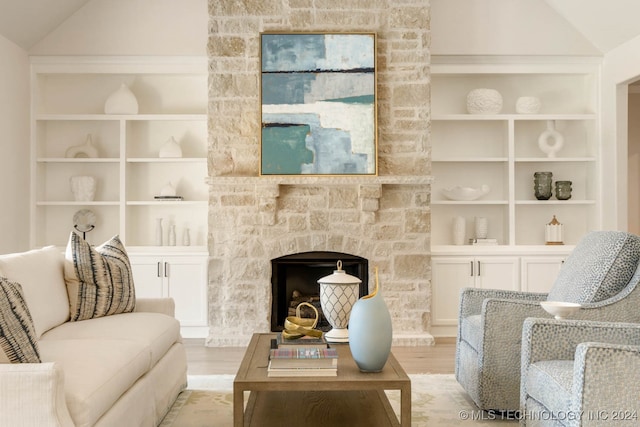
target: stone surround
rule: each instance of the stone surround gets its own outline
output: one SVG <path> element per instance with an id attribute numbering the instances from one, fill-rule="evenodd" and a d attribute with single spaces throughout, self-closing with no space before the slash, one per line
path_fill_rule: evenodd
<path id="1" fill-rule="evenodd" d="M 370 266 L 371 289 L 374 284 L 373 267 L 378 266 L 380 286 L 393 318 L 394 343 L 398 345 L 433 344 L 433 337 L 429 334 L 431 289 L 430 278 L 430 151 L 429 2 L 423 0 L 209 0 L 209 181 L 210 189 L 209 234 L 209 346 L 245 346 L 253 332 L 270 330 L 271 286 L 271 259 L 299 252 L 314 251 L 343 252 L 367 258 Z M 378 176 L 321 177 L 317 176 L 281 177 L 260 177 L 259 33 L 267 31 L 318 32 L 375 32 L 377 36 Z"/>

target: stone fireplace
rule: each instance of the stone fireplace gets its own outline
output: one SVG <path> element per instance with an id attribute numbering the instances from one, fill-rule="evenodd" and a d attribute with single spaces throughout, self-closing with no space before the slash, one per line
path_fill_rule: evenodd
<path id="1" fill-rule="evenodd" d="M 433 338 L 429 333 L 431 288 L 430 283 L 430 215 L 429 206 L 431 187 L 429 129 L 429 1 L 359 0 L 243 0 L 223 2 L 210 0 L 209 71 L 209 177 L 210 192 L 209 225 L 209 346 L 245 346 L 253 333 L 271 331 L 272 309 L 272 260 L 288 255 L 316 251 L 348 253 L 368 260 L 368 288 L 373 289 L 373 268 L 378 267 L 381 290 L 392 316 L 395 345 L 433 344 Z M 348 31 L 376 32 L 377 38 L 378 176 L 259 176 L 260 147 L 259 34 L 264 31 Z"/>

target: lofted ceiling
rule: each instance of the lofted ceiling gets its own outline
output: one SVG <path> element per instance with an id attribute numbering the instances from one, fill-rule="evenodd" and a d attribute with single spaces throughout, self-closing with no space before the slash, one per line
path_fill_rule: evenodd
<path id="1" fill-rule="evenodd" d="M 596 48 L 604 54 L 625 42 L 640 35 L 640 26 L 637 22 L 637 18 L 640 14 L 640 2 L 636 0 L 536 0 L 545 2 L 578 31 L 584 35 Z M 27 51 L 91 0 L 0 0 L 0 34 Z M 544 32 L 544 23 L 540 23 L 540 30 Z M 483 0 L 468 0 L 473 2 Z"/>

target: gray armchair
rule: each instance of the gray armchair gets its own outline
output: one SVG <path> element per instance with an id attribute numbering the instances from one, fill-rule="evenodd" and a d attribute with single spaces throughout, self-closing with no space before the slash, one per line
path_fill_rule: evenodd
<path id="1" fill-rule="evenodd" d="M 612 231 L 595 231 L 584 236 L 564 263 L 549 294 L 466 288 L 461 291 L 455 367 L 456 378 L 479 408 L 487 410 L 508 411 L 518 411 L 520 404 L 520 380 L 522 325 L 528 317 L 551 318 L 539 305 L 542 300 L 559 301 L 580 303 L 584 307 L 571 318 L 635 323 L 640 321 L 640 290 L 638 286 L 640 276 L 635 274 L 640 260 L 640 237 L 629 233 Z"/>
<path id="2" fill-rule="evenodd" d="M 601 425 L 612 426 L 625 426 L 640 425 L 640 324 L 530 318 L 525 321 L 523 328 L 520 423 L 521 427 L 576 427 Z"/>

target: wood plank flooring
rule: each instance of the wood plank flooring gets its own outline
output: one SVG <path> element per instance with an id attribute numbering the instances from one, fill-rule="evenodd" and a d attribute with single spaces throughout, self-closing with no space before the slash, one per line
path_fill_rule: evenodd
<path id="1" fill-rule="evenodd" d="M 408 374 L 429 373 L 451 374 L 454 372 L 455 338 L 437 338 L 434 346 L 403 347 L 393 347 L 392 352 Z M 239 347 L 204 347 L 204 339 L 184 339 L 187 355 L 189 375 L 236 374 L 238 368 L 243 357 L 245 348 Z"/>

